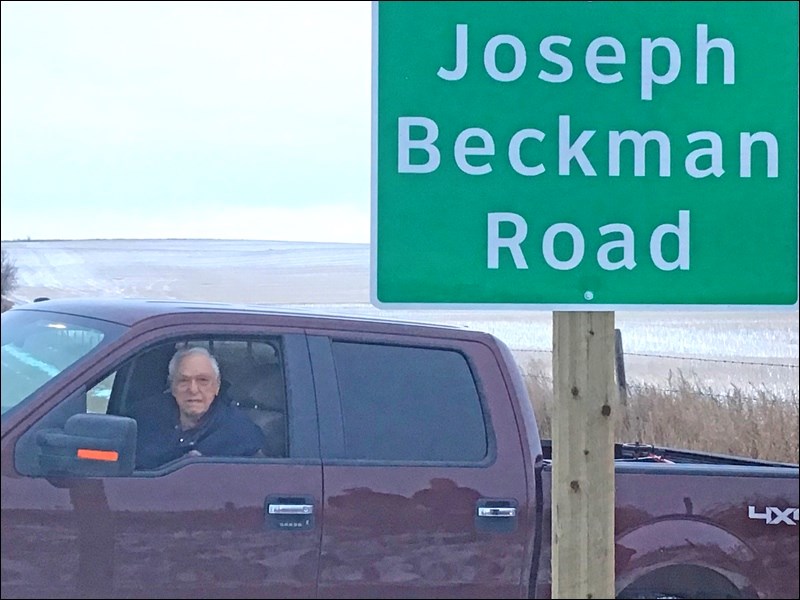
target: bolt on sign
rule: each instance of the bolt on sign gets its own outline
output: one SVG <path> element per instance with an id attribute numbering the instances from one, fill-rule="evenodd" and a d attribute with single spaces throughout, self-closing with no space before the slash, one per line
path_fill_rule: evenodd
<path id="1" fill-rule="evenodd" d="M 466 307 L 500 306 L 568 310 L 606 310 L 648 308 L 796 308 L 798 304 L 798 2 L 484 2 L 373 2 L 372 302 L 377 306 Z"/>

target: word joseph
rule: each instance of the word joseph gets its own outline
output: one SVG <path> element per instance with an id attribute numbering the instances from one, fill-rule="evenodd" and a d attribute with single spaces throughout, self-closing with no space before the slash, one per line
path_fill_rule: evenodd
<path id="1" fill-rule="evenodd" d="M 681 52 L 676 42 L 668 37 L 642 38 L 640 75 L 641 85 L 641 100 L 652 100 L 653 84 L 664 85 L 674 82 L 681 69 Z M 484 51 L 484 66 L 488 75 L 496 81 L 506 82 L 518 80 L 525 71 L 527 60 L 526 50 L 522 41 L 514 35 L 501 34 L 493 37 L 487 42 Z M 624 76 L 618 71 L 611 73 L 604 73 L 597 67 L 603 64 L 622 65 L 626 63 L 625 48 L 619 40 L 610 36 L 601 36 L 593 40 L 587 47 L 585 55 L 586 71 L 595 82 L 606 84 L 618 83 Z M 723 81 L 727 85 L 732 85 L 735 79 L 734 64 L 734 49 L 732 43 L 724 38 L 708 39 L 708 25 L 698 23 L 696 31 L 696 84 L 708 84 L 708 51 L 715 48 L 722 51 L 724 55 Z M 539 79 L 556 83 L 567 82 L 573 75 L 573 64 L 567 56 L 554 51 L 553 46 L 571 46 L 572 39 L 561 34 L 544 37 L 538 46 L 542 58 L 560 68 L 560 72 L 552 73 L 542 70 L 538 74 Z M 442 79 L 453 81 L 463 78 L 468 68 L 467 52 L 468 26 L 460 23 L 456 28 L 456 64 L 454 69 L 448 70 L 443 67 L 437 73 Z M 498 68 L 497 61 L 498 49 L 505 44 L 513 51 L 514 61 L 513 67 L 505 72 Z M 655 51 L 660 48 L 668 53 L 667 67 L 664 73 L 656 73 L 654 69 Z M 604 48 L 610 48 L 611 54 L 605 54 L 600 51 Z"/>

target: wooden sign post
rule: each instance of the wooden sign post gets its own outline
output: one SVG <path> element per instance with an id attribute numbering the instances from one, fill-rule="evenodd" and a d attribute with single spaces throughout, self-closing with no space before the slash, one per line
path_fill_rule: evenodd
<path id="1" fill-rule="evenodd" d="M 614 543 L 614 443 L 618 393 L 614 375 L 615 343 L 614 312 L 553 312 L 553 378 L 554 384 L 552 510 L 552 598 L 615 598 Z"/>

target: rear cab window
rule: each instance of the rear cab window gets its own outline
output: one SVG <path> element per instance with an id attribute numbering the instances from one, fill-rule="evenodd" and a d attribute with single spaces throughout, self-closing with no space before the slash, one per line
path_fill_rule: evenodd
<path id="1" fill-rule="evenodd" d="M 396 461 L 479 462 L 486 457 L 488 449 L 487 431 L 479 393 L 471 370 L 464 355 L 456 350 L 342 341 L 333 341 L 331 345 L 340 394 L 346 458 Z"/>

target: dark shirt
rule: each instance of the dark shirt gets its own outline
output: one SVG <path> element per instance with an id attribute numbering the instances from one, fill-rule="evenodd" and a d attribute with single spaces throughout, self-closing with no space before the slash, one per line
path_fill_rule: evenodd
<path id="1" fill-rule="evenodd" d="M 181 429 L 177 405 L 172 397 L 160 395 L 156 403 L 150 403 L 151 410 L 141 411 L 137 419 L 138 426 L 136 464 L 138 469 L 147 469 L 154 468 L 181 457 L 194 449 L 204 456 L 253 456 L 263 449 L 266 441 L 263 431 L 250 419 L 230 406 L 220 396 L 215 400 L 196 427 L 185 431 Z"/>

